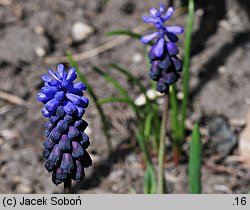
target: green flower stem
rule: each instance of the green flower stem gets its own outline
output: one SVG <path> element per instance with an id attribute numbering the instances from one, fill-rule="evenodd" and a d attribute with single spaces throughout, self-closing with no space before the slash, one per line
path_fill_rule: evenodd
<path id="1" fill-rule="evenodd" d="M 71 192 L 71 179 L 69 176 L 69 178 L 65 180 L 64 185 L 64 189 L 63 193 L 66 194 L 70 194 Z"/>
<path id="2" fill-rule="evenodd" d="M 164 166 L 165 148 L 166 132 L 167 128 L 168 110 L 168 97 L 166 94 L 164 97 L 164 103 L 162 119 L 161 127 L 160 140 L 158 156 L 158 193 L 161 194 L 166 193 L 167 191 L 165 183 L 164 172 Z"/>

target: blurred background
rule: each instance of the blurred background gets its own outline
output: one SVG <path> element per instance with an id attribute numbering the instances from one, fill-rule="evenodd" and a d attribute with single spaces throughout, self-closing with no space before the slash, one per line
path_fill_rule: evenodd
<path id="1" fill-rule="evenodd" d="M 127 68 L 149 88 L 148 68 L 145 61 L 145 47 L 138 40 L 128 39 L 114 44 L 118 37 L 107 37 L 106 33 L 113 30 L 124 29 L 135 30 L 144 25 L 141 16 L 147 13 L 150 7 L 157 7 L 161 0 L 91 0 L 68 0 L 0 0 L 0 189 L 0 193 L 59 193 L 63 190 L 61 185 L 57 187 L 51 182 L 51 175 L 45 170 L 42 155 L 42 144 L 44 140 L 44 126 L 45 121 L 40 112 L 42 105 L 36 101 L 36 95 L 43 84 L 40 78 L 50 68 L 55 69 L 57 63 L 62 62 L 69 66 L 64 58 L 66 50 L 70 50 L 77 60 L 80 70 L 88 79 L 99 98 L 104 98 L 118 93 L 106 81 L 91 69 L 94 65 L 110 72 L 131 94 L 134 99 L 138 99 L 140 92 L 116 72 L 109 69 L 109 63 L 116 63 Z M 196 0 L 194 29 L 192 43 L 190 75 L 190 92 L 187 123 L 187 133 L 196 120 L 200 123 L 204 146 L 203 193 L 245 193 L 250 190 L 250 165 L 246 160 L 250 160 L 250 19 L 250 2 L 246 0 Z M 133 120 L 135 116 L 128 106 L 114 103 L 103 106 L 110 123 L 111 139 L 116 151 L 109 155 L 96 108 L 91 101 L 84 118 L 90 124 L 87 133 L 90 137 L 91 145 L 88 150 L 93 158 L 94 165 L 86 170 L 86 179 L 81 183 L 72 187 L 75 193 L 143 193 L 143 179 L 145 167 L 142 155 L 134 144 Z M 184 143 L 184 155 L 178 168 L 174 167 L 169 157 L 165 173 L 170 193 L 187 193 L 187 158 L 185 154 L 186 145 Z M 186 26 L 187 20 L 187 7 L 181 5 L 180 0 L 174 0 L 176 12 L 168 24 Z M 185 34 L 180 36 L 179 49 L 182 57 Z M 148 31 L 144 28 L 139 32 L 145 35 Z M 102 52 L 97 51 L 101 45 Z M 113 44 L 106 46 L 108 42 Z M 178 97 L 182 97 L 181 91 Z"/>

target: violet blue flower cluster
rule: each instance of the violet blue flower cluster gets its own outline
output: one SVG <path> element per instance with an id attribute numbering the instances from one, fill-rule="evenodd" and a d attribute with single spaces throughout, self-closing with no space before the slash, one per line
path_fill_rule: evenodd
<path id="1" fill-rule="evenodd" d="M 144 36 L 141 39 L 142 43 L 146 44 L 157 38 L 156 42 L 151 48 L 148 54 L 150 60 L 151 66 L 150 70 L 149 75 L 153 80 L 157 82 L 157 91 L 164 93 L 168 93 L 169 86 L 174 83 L 179 79 L 182 68 L 182 64 L 181 60 L 177 56 L 179 51 L 175 43 L 179 40 L 176 34 L 180 34 L 183 33 L 183 28 L 180 26 L 164 26 L 165 22 L 172 17 L 174 11 L 173 7 L 169 7 L 165 12 L 164 3 L 160 3 L 159 10 L 151 7 L 149 16 L 143 16 L 143 21 L 147 23 L 152 23 L 158 31 Z"/>
<path id="2" fill-rule="evenodd" d="M 46 106 L 41 110 L 44 117 L 48 118 L 48 122 L 44 124 L 46 129 L 45 133 L 46 139 L 44 143 L 43 157 L 47 160 L 45 166 L 48 171 L 52 173 L 52 182 L 57 185 L 69 179 L 72 179 L 79 183 L 85 177 L 84 168 L 89 166 L 93 163 L 86 149 L 90 145 L 89 138 L 84 132 L 88 124 L 87 122 L 82 119 L 84 112 L 88 105 L 88 98 L 83 96 L 83 91 L 86 90 L 86 86 L 82 82 L 72 83 L 77 77 L 75 68 L 71 68 L 67 74 L 62 63 L 57 66 L 57 72 L 49 71 L 50 77 L 47 75 L 43 75 L 42 79 L 44 82 L 44 87 L 41 88 L 41 92 L 37 94 L 37 99 Z"/>

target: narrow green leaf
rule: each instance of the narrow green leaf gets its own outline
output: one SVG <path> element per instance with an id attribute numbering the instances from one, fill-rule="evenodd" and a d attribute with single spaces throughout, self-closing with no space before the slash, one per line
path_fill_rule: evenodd
<path id="1" fill-rule="evenodd" d="M 142 35 L 138 33 L 133 32 L 128 30 L 115 30 L 110 32 L 109 33 L 108 31 L 107 36 L 122 35 L 126 35 L 132 38 L 139 39 L 141 39 Z"/>
<path id="2" fill-rule="evenodd" d="M 154 137 L 154 145 L 157 152 L 158 152 L 159 148 L 160 134 L 161 127 L 161 123 L 159 119 L 159 115 L 156 113 L 159 113 L 159 107 L 157 103 L 155 103 L 153 107 L 153 109 L 155 113 L 155 116 L 154 114 L 152 122 L 153 124 L 153 131 L 152 131 L 154 135 L 155 139 Z"/>
<path id="3" fill-rule="evenodd" d="M 109 74 L 106 72 L 100 69 L 101 68 L 94 67 L 93 70 L 103 77 L 105 80 L 106 78 L 106 81 L 113 85 L 122 95 L 129 99 L 130 98 L 129 95 L 128 91 L 115 79 Z"/>
<path id="4" fill-rule="evenodd" d="M 189 88 L 189 69 L 191 45 L 192 36 L 194 17 L 194 0 L 189 0 L 188 11 L 188 24 L 186 30 L 185 46 L 184 51 L 184 56 L 183 75 L 183 91 L 184 97 L 181 106 L 181 124 L 180 128 L 182 133 L 182 137 L 184 137 L 185 126 L 186 112 L 187 108 L 187 104 Z M 180 138 L 183 139 L 185 138 Z"/>
<path id="5" fill-rule="evenodd" d="M 119 102 L 126 103 L 130 104 L 131 103 L 128 99 L 124 98 L 114 97 L 108 97 L 110 98 L 99 99 L 101 100 L 97 101 L 97 104 L 101 105 L 109 103 Z"/>
<path id="6" fill-rule="evenodd" d="M 155 174 L 154 169 L 151 163 L 147 163 L 147 166 L 144 179 L 144 193 L 147 194 L 152 194 L 156 193 L 156 178 Z"/>
<path id="7" fill-rule="evenodd" d="M 103 77 L 106 81 L 113 85 L 123 96 L 124 97 L 129 101 L 131 102 L 129 103 L 131 107 L 137 116 L 137 119 L 140 119 L 140 110 L 134 103 L 134 102 L 130 96 L 127 90 L 115 79 L 109 74 L 106 72 L 100 69 L 101 68 L 94 67 L 93 70 Z"/>
<path id="8" fill-rule="evenodd" d="M 190 146 L 189 159 L 189 192 L 193 194 L 200 194 L 202 190 L 201 177 L 201 173 L 202 153 L 202 143 L 199 128 L 198 124 L 196 123 L 193 129 L 192 134 L 192 138 Z"/>
<path id="9" fill-rule="evenodd" d="M 124 75 L 136 85 L 144 96 L 145 96 L 146 100 L 146 104 L 147 110 L 146 109 L 143 113 L 146 117 L 147 113 L 145 112 L 150 112 L 152 109 L 151 103 L 147 95 L 147 91 L 146 88 L 138 78 L 137 78 L 126 69 L 121 67 L 116 64 L 111 64 L 110 66 L 114 69 L 118 71 Z M 141 111 L 143 111 L 142 109 Z"/>
<path id="10" fill-rule="evenodd" d="M 101 119 L 102 124 L 102 128 L 104 133 L 107 144 L 107 145 L 109 152 L 110 153 L 111 153 L 113 149 L 111 141 L 111 137 L 109 129 L 109 121 L 104 113 L 104 112 L 101 106 L 97 103 L 98 99 L 98 98 L 94 91 L 92 87 L 88 82 L 86 77 L 80 71 L 77 64 L 72 55 L 70 52 L 68 52 L 66 53 L 71 66 L 75 68 L 79 79 L 82 82 L 87 86 L 87 91 L 93 100 L 94 103 L 97 109 Z"/>
<path id="11" fill-rule="evenodd" d="M 144 127 L 144 135 L 146 139 L 149 139 L 151 128 L 152 124 L 152 120 L 155 113 L 153 111 L 148 113 L 147 114 Z"/>
<path id="12" fill-rule="evenodd" d="M 117 70 L 124 75 L 130 80 L 136 84 L 139 88 L 142 93 L 144 93 L 144 94 L 147 98 L 146 91 L 147 91 L 145 86 L 142 84 L 140 80 L 133 75 L 126 69 L 121 67 L 116 64 L 111 64 L 110 66 L 116 70 Z"/>

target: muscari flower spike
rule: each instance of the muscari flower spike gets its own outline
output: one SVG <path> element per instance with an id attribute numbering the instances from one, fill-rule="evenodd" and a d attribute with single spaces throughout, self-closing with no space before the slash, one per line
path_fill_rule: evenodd
<path id="1" fill-rule="evenodd" d="M 45 125 L 45 133 L 46 139 L 43 145 L 44 145 L 43 156 L 46 160 L 45 166 L 48 172 L 52 172 L 52 182 L 57 185 L 69 179 L 74 179 L 77 183 L 83 180 L 85 175 L 84 168 L 91 166 L 92 162 L 91 158 L 86 150 L 90 144 L 88 136 L 84 132 L 88 125 L 88 123 L 82 119 L 84 112 L 88 105 L 89 101 L 83 94 L 87 87 L 81 82 L 73 83 L 77 77 L 75 68 L 71 68 L 67 74 L 62 63 L 57 66 L 57 72 L 49 71 L 50 77 L 47 75 L 42 75 L 42 79 L 44 82 L 44 87 L 41 88 L 41 92 L 37 94 L 37 99 L 46 106 L 41 110 L 44 117 L 48 118 L 48 122 Z"/>
<path id="2" fill-rule="evenodd" d="M 174 12 L 173 7 L 169 7 L 165 12 L 164 4 L 161 3 L 158 10 L 152 7 L 149 11 L 150 12 L 149 16 L 143 16 L 142 18 L 144 22 L 154 24 L 157 31 L 142 37 L 141 40 L 142 43 L 147 44 L 157 38 L 156 42 L 149 51 L 148 55 L 151 65 L 149 75 L 153 80 L 157 82 L 157 91 L 164 93 L 168 93 L 170 85 L 174 83 L 179 79 L 182 68 L 182 64 L 181 60 L 177 56 L 179 51 L 175 43 L 179 40 L 176 34 L 180 34 L 183 33 L 183 28 L 180 26 L 164 26 L 165 22 L 170 19 Z"/>

